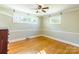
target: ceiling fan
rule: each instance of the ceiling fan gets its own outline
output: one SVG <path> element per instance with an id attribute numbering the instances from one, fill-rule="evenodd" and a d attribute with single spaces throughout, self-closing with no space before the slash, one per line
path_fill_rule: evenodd
<path id="1" fill-rule="evenodd" d="M 36 13 L 40 13 L 38 12 L 41 11 L 45 13 L 46 13 L 46 9 L 49 9 L 49 7 L 46 7 L 38 4 L 37 6 Z"/>

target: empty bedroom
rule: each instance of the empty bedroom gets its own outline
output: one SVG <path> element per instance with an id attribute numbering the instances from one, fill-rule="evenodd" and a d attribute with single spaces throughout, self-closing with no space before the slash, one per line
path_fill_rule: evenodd
<path id="1" fill-rule="evenodd" d="M 79 54 L 79 4 L 0 4 L 0 54 Z"/>

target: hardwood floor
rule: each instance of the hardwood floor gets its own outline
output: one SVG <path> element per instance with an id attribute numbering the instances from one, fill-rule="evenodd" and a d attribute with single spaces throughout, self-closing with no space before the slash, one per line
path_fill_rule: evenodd
<path id="1" fill-rule="evenodd" d="M 79 47 L 77 47 L 67 44 L 54 40 L 46 37 L 41 36 L 39 37 L 28 39 L 25 40 L 12 43 L 9 44 L 8 49 L 9 49 L 8 53 L 11 54 L 79 54 Z"/>

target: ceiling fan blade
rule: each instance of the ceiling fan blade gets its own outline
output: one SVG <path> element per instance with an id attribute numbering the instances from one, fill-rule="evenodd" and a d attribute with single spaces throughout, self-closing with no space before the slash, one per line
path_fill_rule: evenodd
<path id="1" fill-rule="evenodd" d="M 41 9 L 43 7 L 40 5 L 38 5 L 38 9 Z"/>
<path id="2" fill-rule="evenodd" d="M 42 9 L 43 12 L 46 13 L 46 11 Z"/>
<path id="3" fill-rule="evenodd" d="M 41 9 L 49 9 L 49 7 L 44 7 Z"/>

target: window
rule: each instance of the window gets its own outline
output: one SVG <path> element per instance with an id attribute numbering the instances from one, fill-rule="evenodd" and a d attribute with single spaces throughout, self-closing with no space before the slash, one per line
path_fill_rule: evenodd
<path id="1" fill-rule="evenodd" d="M 57 16 L 50 17 L 50 24 L 61 24 L 61 15 L 55 15 Z"/>
<path id="2" fill-rule="evenodd" d="M 27 14 L 20 12 L 15 12 L 13 16 L 13 23 L 26 23 L 33 24 L 37 24 L 38 23 L 38 19 L 40 19 L 36 16 Z"/>

